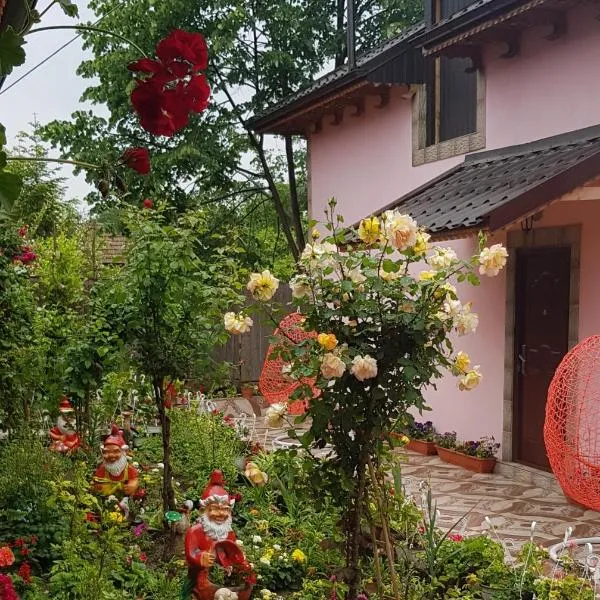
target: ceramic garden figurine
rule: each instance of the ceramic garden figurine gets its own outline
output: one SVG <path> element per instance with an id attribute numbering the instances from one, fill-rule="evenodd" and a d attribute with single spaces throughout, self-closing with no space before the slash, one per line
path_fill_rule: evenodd
<path id="1" fill-rule="evenodd" d="M 74 452 L 81 444 L 80 439 L 75 429 L 75 415 L 74 410 L 68 398 L 65 395 L 59 403 L 59 415 L 56 426 L 49 430 L 49 435 L 51 439 L 50 449 L 57 452 L 66 453 Z"/>
<path id="2" fill-rule="evenodd" d="M 232 528 L 232 512 L 235 499 L 226 492 L 222 471 L 215 470 L 212 474 L 200 501 L 201 515 L 197 523 L 187 531 L 185 541 L 185 553 L 189 571 L 189 577 L 193 584 L 193 595 L 196 600 L 213 600 L 217 598 L 236 598 L 240 600 L 249 600 L 256 579 L 251 567 L 236 542 L 237 538 Z M 212 567 L 223 568 L 228 575 L 236 575 L 240 578 L 235 587 L 227 588 L 213 584 L 209 579 L 209 571 Z M 227 590 L 232 593 L 226 596 Z"/>
<path id="3" fill-rule="evenodd" d="M 119 499 L 134 495 L 139 488 L 139 475 L 137 470 L 128 463 L 126 451 L 128 448 L 121 432 L 113 423 L 111 433 L 104 441 L 102 448 L 103 461 L 96 470 L 93 480 L 94 488 L 104 496 L 113 495 Z"/>

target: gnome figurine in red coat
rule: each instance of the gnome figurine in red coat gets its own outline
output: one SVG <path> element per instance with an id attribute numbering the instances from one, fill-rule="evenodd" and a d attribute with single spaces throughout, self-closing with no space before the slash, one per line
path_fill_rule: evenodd
<path id="1" fill-rule="evenodd" d="M 81 442 L 74 425 L 74 410 L 68 398 L 64 395 L 59 404 L 59 415 L 56 426 L 49 430 L 49 435 L 51 439 L 50 449 L 64 454 L 73 452 L 80 447 Z"/>
<path id="2" fill-rule="evenodd" d="M 241 549 L 236 543 L 236 536 L 232 529 L 232 511 L 235 501 L 226 491 L 222 471 L 216 470 L 211 473 L 209 483 L 202 495 L 200 502 L 201 516 L 197 523 L 187 531 L 185 541 L 185 554 L 189 569 L 189 576 L 194 585 L 193 593 L 196 600 L 213 600 L 217 592 L 221 593 L 225 589 L 213 584 L 209 579 L 209 569 L 214 566 L 221 567 L 229 574 L 235 571 L 242 576 L 241 585 L 230 589 L 238 600 L 249 600 L 255 580 L 255 576 Z"/>
<path id="3" fill-rule="evenodd" d="M 123 435 L 117 426 L 113 423 L 110 435 L 105 438 L 102 448 L 103 461 L 95 471 L 93 482 L 94 488 L 101 494 L 105 496 L 113 495 L 119 499 L 134 495 L 139 488 L 139 475 L 137 470 L 128 463 L 126 451 L 128 447 L 125 442 Z"/>

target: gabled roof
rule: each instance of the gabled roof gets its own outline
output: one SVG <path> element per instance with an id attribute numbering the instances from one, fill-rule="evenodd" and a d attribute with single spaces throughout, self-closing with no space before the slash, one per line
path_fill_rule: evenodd
<path id="1" fill-rule="evenodd" d="M 413 41 L 425 31 L 425 24 L 421 23 L 405 30 L 397 36 L 387 41 L 375 49 L 357 56 L 356 67 L 350 70 L 344 65 L 325 75 L 269 109 L 264 115 L 257 116 L 250 121 L 251 128 L 259 132 L 265 131 L 279 133 L 278 129 L 285 130 L 284 122 L 289 115 L 294 115 L 326 98 L 339 93 L 353 89 L 359 85 L 364 86 L 382 84 L 400 84 L 419 83 L 423 81 L 423 59 L 421 50 L 415 48 Z"/>
<path id="2" fill-rule="evenodd" d="M 494 231 L 529 215 L 555 200 L 592 180 L 600 175 L 600 125 L 524 144 L 468 155 L 462 163 L 382 209 L 381 213 L 392 208 L 411 215 L 419 224 L 440 237 L 450 237 L 481 229 Z"/>

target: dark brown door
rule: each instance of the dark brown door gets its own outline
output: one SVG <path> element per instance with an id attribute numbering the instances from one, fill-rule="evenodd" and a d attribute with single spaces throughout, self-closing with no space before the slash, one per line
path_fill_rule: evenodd
<path id="1" fill-rule="evenodd" d="M 515 354 L 514 443 L 513 454 L 516 461 L 544 469 L 550 469 L 543 439 L 543 428 L 548 387 L 556 369 L 568 349 L 569 305 L 570 285 L 570 247 L 553 247 L 547 248 L 518 249 L 517 254 L 516 287 Z"/>

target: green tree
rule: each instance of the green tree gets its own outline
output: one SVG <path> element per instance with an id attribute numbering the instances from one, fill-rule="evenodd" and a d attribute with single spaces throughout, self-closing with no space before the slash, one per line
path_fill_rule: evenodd
<path id="1" fill-rule="evenodd" d="M 152 381 L 155 400 L 162 428 L 164 474 L 163 481 L 163 503 L 166 510 L 175 509 L 171 462 L 170 419 L 163 397 L 166 381 L 188 376 L 192 370 L 210 370 L 213 364 L 212 349 L 226 340 L 222 318 L 224 305 L 229 301 L 239 304 L 243 299 L 236 291 L 236 266 L 227 256 L 227 249 L 222 236 L 211 235 L 207 230 L 205 217 L 197 212 L 181 214 L 173 223 L 164 210 L 132 210 L 126 215 L 130 234 L 125 266 L 113 278 L 107 290 L 106 304 L 110 309 L 109 322 L 111 331 L 118 334 L 137 369 Z"/>
<path id="2" fill-rule="evenodd" d="M 164 140 L 149 135 L 141 129 L 128 101 L 133 79 L 123 65 L 139 57 L 130 45 L 118 38 L 85 31 L 86 44 L 95 57 L 80 64 L 79 75 L 99 82 L 85 90 L 84 99 L 107 106 L 111 116 L 106 119 L 81 111 L 74 114 L 72 121 L 54 121 L 44 129 L 44 136 L 70 157 L 98 163 L 110 156 L 114 160 L 126 146 L 149 146 L 153 155 L 153 173 L 147 178 L 130 182 L 131 197 L 165 197 L 181 211 L 195 203 L 214 203 L 235 197 L 249 202 L 259 193 L 268 197 L 274 208 L 277 221 L 293 257 L 297 258 L 304 245 L 302 214 L 305 208 L 298 190 L 298 173 L 303 167 L 302 145 L 286 136 L 284 152 L 272 153 L 266 138 L 251 131 L 248 121 L 311 81 L 326 65 L 345 56 L 344 37 L 346 3 L 342 0 L 280 0 L 269 2 L 257 0 L 212 0 L 198 4 L 182 0 L 160 3 L 150 0 L 92 0 L 91 6 L 102 19 L 102 28 L 124 35 L 151 55 L 156 43 L 174 27 L 203 32 L 209 42 L 211 56 L 209 74 L 213 88 L 213 100 L 209 110 L 172 138 Z M 420 0 L 361 0 L 356 2 L 359 41 L 363 48 L 371 47 L 388 34 L 392 25 L 402 25 L 418 18 Z M 103 209 L 111 201 L 95 195 L 91 200 Z M 286 182 L 289 193 L 284 197 L 281 192 L 281 182 Z"/>

